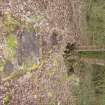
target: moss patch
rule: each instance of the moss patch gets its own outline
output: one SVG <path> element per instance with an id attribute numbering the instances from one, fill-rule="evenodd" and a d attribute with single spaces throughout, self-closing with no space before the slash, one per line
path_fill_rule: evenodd
<path id="1" fill-rule="evenodd" d="M 16 49 L 17 43 L 17 41 L 15 36 L 11 34 L 8 36 L 7 42 L 8 48 L 14 49 L 15 47 Z"/>

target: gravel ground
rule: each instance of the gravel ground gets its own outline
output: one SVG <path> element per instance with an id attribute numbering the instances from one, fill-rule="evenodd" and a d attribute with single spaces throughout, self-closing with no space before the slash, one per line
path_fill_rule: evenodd
<path id="1" fill-rule="evenodd" d="M 64 64 L 62 55 L 66 42 L 74 42 L 74 41 L 79 39 L 80 30 L 79 27 L 79 15 L 80 15 L 78 10 L 80 9 L 79 4 L 80 2 L 76 0 L 55 0 L 57 1 L 49 0 L 5 0 L 0 2 L 1 7 L 0 5 L 1 16 L 9 12 L 10 13 L 18 20 L 22 22 L 29 23 L 31 23 L 35 29 L 37 28 L 39 29 L 35 31 L 42 36 L 43 36 L 44 40 L 43 47 L 46 52 L 44 56 L 45 56 L 44 65 L 39 69 L 31 73 L 29 73 L 29 72 L 22 76 L 17 79 L 12 80 L 4 82 L 1 79 L 0 88 L 0 105 L 77 105 L 77 98 L 74 97 L 73 91 L 78 85 L 78 80 L 79 80 L 76 75 L 72 75 L 70 78 L 67 76 L 65 64 Z M 49 42 L 52 40 L 49 40 L 51 35 L 52 35 L 53 31 L 56 31 L 58 35 L 58 40 L 61 40 L 56 44 L 58 45 L 53 45 Z M 37 18 L 36 19 L 34 23 L 33 18 Z M 0 28 L 1 32 L 3 31 Z"/>
<path id="2" fill-rule="evenodd" d="M 11 80 L 4 83 L 1 83 L 0 88 L 0 105 L 2 105 L 4 98 L 2 97 L 6 97 L 8 96 L 10 97 L 9 102 L 10 105 L 74 105 L 76 104 L 76 100 L 75 100 L 73 92 L 73 88 L 76 87 L 76 78 L 72 79 L 69 79 L 67 76 L 66 71 L 64 67 L 65 66 L 57 65 L 59 66 L 54 65 L 50 65 L 50 63 L 54 63 L 50 61 L 48 62 L 41 68 L 35 72 L 31 73 L 28 73 L 21 77 L 16 80 Z M 53 61 L 55 59 L 51 60 Z"/>

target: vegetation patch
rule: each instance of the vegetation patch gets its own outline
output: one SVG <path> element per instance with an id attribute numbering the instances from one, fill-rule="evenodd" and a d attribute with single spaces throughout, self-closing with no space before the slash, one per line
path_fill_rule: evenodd
<path id="1" fill-rule="evenodd" d="M 73 73 L 74 73 L 74 67 L 77 61 L 78 57 L 77 53 L 75 51 L 76 47 L 76 43 L 72 43 L 71 45 L 71 43 L 67 43 L 66 47 L 64 51 L 63 58 L 64 56 L 64 61 L 67 68 L 67 74 L 69 75 Z"/>
<path id="2" fill-rule="evenodd" d="M 27 72 L 28 74 L 40 69 L 44 64 L 43 60 L 39 65 L 33 64 L 32 67 L 27 67 L 27 65 L 23 65 L 19 68 L 20 69 L 13 72 L 8 76 L 4 78 L 2 78 L 3 81 L 14 80 L 12 79 L 17 79 L 22 76 L 26 74 Z"/>
<path id="3" fill-rule="evenodd" d="M 3 105 L 9 105 L 10 101 L 10 96 L 6 95 L 3 99 Z"/>
<path id="4" fill-rule="evenodd" d="M 79 105 L 96 105 L 95 102 L 94 97 L 95 99 L 94 93 L 94 89 L 92 81 L 92 65 L 91 65 L 87 63 L 81 62 L 80 65 L 80 78 L 79 93 Z"/>
<path id="5" fill-rule="evenodd" d="M 80 51 L 79 54 L 81 57 L 87 57 L 91 58 L 104 59 L 105 57 L 105 52 L 104 51 L 100 52 L 102 51 Z"/>
<path id="6" fill-rule="evenodd" d="M 98 99 L 98 101 L 99 105 L 105 105 L 105 66 L 102 66 L 94 64 L 93 66 L 92 64 L 93 68 L 92 79 L 93 85 L 94 83 L 95 95 L 96 99 Z M 98 105 L 98 104 L 97 103 L 97 105 Z"/>
<path id="7" fill-rule="evenodd" d="M 15 31 L 16 29 L 20 24 L 10 13 L 6 13 L 3 18 L 3 26 L 5 27 L 3 27 L 6 32 L 10 33 Z"/>
<path id="8" fill-rule="evenodd" d="M 105 0 L 87 0 L 86 4 L 87 4 L 86 20 L 86 27 L 87 27 L 85 31 L 87 32 L 87 38 L 89 38 L 89 44 L 92 44 L 101 45 L 105 44 Z"/>
<path id="9" fill-rule="evenodd" d="M 7 52 L 6 59 L 11 59 L 15 57 L 16 55 L 16 50 L 17 44 L 17 40 L 15 36 L 16 35 L 10 34 L 9 34 L 7 38 L 7 46 L 6 50 Z"/>
<path id="10" fill-rule="evenodd" d="M 8 48 L 15 49 L 17 45 L 17 41 L 15 35 L 10 34 L 8 37 L 7 42 Z"/>

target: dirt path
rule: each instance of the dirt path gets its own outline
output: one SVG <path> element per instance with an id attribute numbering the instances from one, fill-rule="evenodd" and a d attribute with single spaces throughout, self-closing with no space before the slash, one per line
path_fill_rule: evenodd
<path id="1" fill-rule="evenodd" d="M 79 60 L 83 61 L 87 62 L 87 63 L 100 65 L 105 66 L 105 60 L 101 60 L 100 58 L 100 60 L 95 58 L 81 57 L 81 59 Z"/>
<path id="2" fill-rule="evenodd" d="M 95 46 L 80 46 L 78 47 L 78 51 L 99 51 L 97 52 L 101 51 L 105 51 L 105 46 L 99 46 L 93 45 Z"/>

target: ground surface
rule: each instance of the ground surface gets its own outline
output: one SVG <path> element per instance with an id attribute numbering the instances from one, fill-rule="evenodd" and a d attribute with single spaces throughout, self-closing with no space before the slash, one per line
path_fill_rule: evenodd
<path id="1" fill-rule="evenodd" d="M 26 1 L 22 0 L 14 1 L 16 0 L 10 1 L 0 1 L 1 9 L 1 30 L 2 34 L 1 35 L 1 39 L 7 39 L 1 42 L 2 48 L 1 48 L 3 55 L 1 55 L 1 60 L 2 65 L 6 65 L 5 71 L 7 71 L 7 60 L 13 64 L 15 68 L 12 68 L 13 70 L 15 69 L 18 71 L 11 71 L 11 67 L 8 69 L 13 73 L 11 74 L 7 72 L 7 74 L 3 73 L 3 68 L 1 65 L 1 70 L 0 93 L 0 105 L 77 105 L 78 101 L 77 95 L 75 95 L 73 90 L 76 89 L 79 84 L 79 78 L 74 73 L 69 79 L 63 58 L 63 52 L 65 48 L 66 43 L 68 42 L 72 43 L 79 38 L 80 31 L 78 25 L 79 27 L 79 20 L 78 22 L 80 11 L 76 8 L 80 8 L 79 1 L 67 0 L 58 0 L 54 1 L 50 0 L 28 0 Z M 40 61 L 38 63 L 33 64 L 33 62 L 29 55 L 33 55 L 33 51 Z M 25 65 L 22 65 L 23 61 L 23 54 L 25 54 Z M 33 32 L 36 36 L 36 39 L 32 38 Z M 37 44 L 34 43 L 33 40 L 35 41 L 37 38 Z M 38 45 L 39 48 L 36 48 L 35 45 Z M 26 34 L 23 30 L 27 30 Z M 37 51 L 34 52 L 35 47 Z M 30 35 L 28 37 L 27 33 Z"/>
<path id="2" fill-rule="evenodd" d="M 105 59 L 104 61 L 105 53 L 104 45 L 105 39 L 104 31 L 105 25 L 104 27 L 105 18 L 104 13 L 105 5 L 104 0 L 88 0 L 84 1 L 80 0 L 57 0 L 55 1 L 51 0 L 0 0 L 0 105 L 105 105 L 104 99 L 105 87 Z"/>

